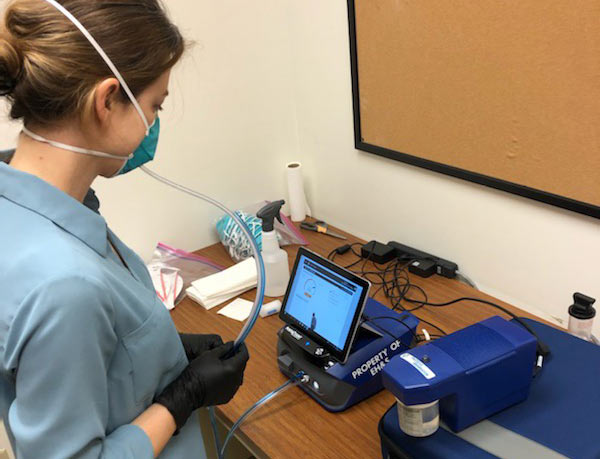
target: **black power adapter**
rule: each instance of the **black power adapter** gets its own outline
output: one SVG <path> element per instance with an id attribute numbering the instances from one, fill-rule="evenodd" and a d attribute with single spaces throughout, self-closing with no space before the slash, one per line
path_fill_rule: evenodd
<path id="1" fill-rule="evenodd" d="M 369 260 L 379 264 L 387 263 L 392 260 L 396 257 L 395 250 L 394 248 L 382 243 L 373 240 L 365 244 L 361 248 L 361 257 Z"/>
<path id="2" fill-rule="evenodd" d="M 419 276 L 425 278 L 429 277 L 436 273 L 436 262 L 431 259 L 422 259 L 420 260 L 416 260 L 411 263 L 408 268 L 410 272 Z"/>
<path id="3" fill-rule="evenodd" d="M 458 265 L 453 262 L 439 258 L 437 259 L 436 270 L 437 274 L 447 278 L 455 278 L 457 274 L 458 269 Z"/>

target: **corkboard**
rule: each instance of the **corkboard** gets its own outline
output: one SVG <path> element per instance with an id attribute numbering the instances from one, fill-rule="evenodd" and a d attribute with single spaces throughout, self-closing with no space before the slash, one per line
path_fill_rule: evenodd
<path id="1" fill-rule="evenodd" d="M 349 0 L 349 12 L 354 85 L 356 142 L 358 148 L 526 196 L 600 218 L 600 0 L 525 0 L 521 1 L 481 0 Z"/>

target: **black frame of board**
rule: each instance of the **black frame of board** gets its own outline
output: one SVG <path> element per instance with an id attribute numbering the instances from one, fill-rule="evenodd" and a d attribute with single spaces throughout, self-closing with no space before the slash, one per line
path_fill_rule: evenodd
<path id="1" fill-rule="evenodd" d="M 348 0 L 348 12 L 350 48 L 354 125 L 355 147 L 360 150 L 451 176 L 497 189 L 575 212 L 600 219 L 600 207 L 594 205 L 514 183 L 477 173 L 440 163 L 368 143 L 363 141 L 361 131 L 360 104 L 358 74 L 358 62 L 356 36 L 355 0 Z"/>

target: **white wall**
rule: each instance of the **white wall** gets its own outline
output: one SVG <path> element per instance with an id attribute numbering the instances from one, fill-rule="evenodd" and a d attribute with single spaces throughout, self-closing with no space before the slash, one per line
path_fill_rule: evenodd
<path id="1" fill-rule="evenodd" d="M 291 159 L 303 160 L 310 203 L 315 214 L 366 239 L 396 240 L 452 260 L 485 291 L 534 312 L 565 319 L 573 291 L 581 291 L 599 299 L 600 221 L 355 150 L 354 146 L 346 0 L 258 1 L 254 2 L 169 0 L 168 6 L 186 36 L 198 42 L 174 73 L 171 92 L 164 114 L 158 157 L 150 167 L 158 172 L 219 199 L 235 208 L 263 199 L 286 197 L 284 164 Z M 148 260 L 157 241 L 164 241 L 191 251 L 216 240 L 213 227 L 219 213 L 207 205 L 165 188 L 138 171 L 121 178 L 96 182 L 104 215 L 121 238 Z M 7 144 L 5 122 L 0 127 L 0 149 Z M 596 334 L 600 336 L 600 320 L 596 321 Z"/>
<path id="2" fill-rule="evenodd" d="M 0 100 L 0 150 L 11 149 L 15 147 L 17 140 L 17 135 L 19 131 L 20 127 L 19 123 L 9 121 L 7 115 L 9 109 L 8 105 L 5 100 Z"/>
<path id="3" fill-rule="evenodd" d="M 346 2 L 342 0 L 331 1 L 305 0 L 290 3 L 289 17 L 294 55 L 295 92 L 301 151 L 307 155 L 315 186 L 312 204 L 316 214 L 345 229 L 368 239 L 374 238 L 384 242 L 395 240 L 454 261 L 485 291 L 531 311 L 565 319 L 573 291 L 581 291 L 600 299 L 600 221 L 529 200 L 355 150 L 353 142 L 353 120 Z M 596 333 L 600 333 L 600 320 L 596 320 Z"/>

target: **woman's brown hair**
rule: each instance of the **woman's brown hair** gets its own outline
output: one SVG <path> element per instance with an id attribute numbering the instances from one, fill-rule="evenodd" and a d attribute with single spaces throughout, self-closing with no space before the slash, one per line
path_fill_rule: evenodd
<path id="1" fill-rule="evenodd" d="M 93 47 L 72 22 L 51 5 L 42 0 L 11 0 L 6 7 L 0 29 L 0 96 L 6 96 L 11 105 L 10 118 L 24 120 L 25 124 L 32 123 L 46 125 L 83 114 L 94 86 L 102 80 L 114 75 Z M 178 29 L 168 18 L 159 0 L 58 0 L 61 4 L 77 18 L 101 46 L 121 73 L 131 90 L 136 96 L 178 61 L 186 46 Z M 127 100 L 122 90 L 120 95 Z"/>

